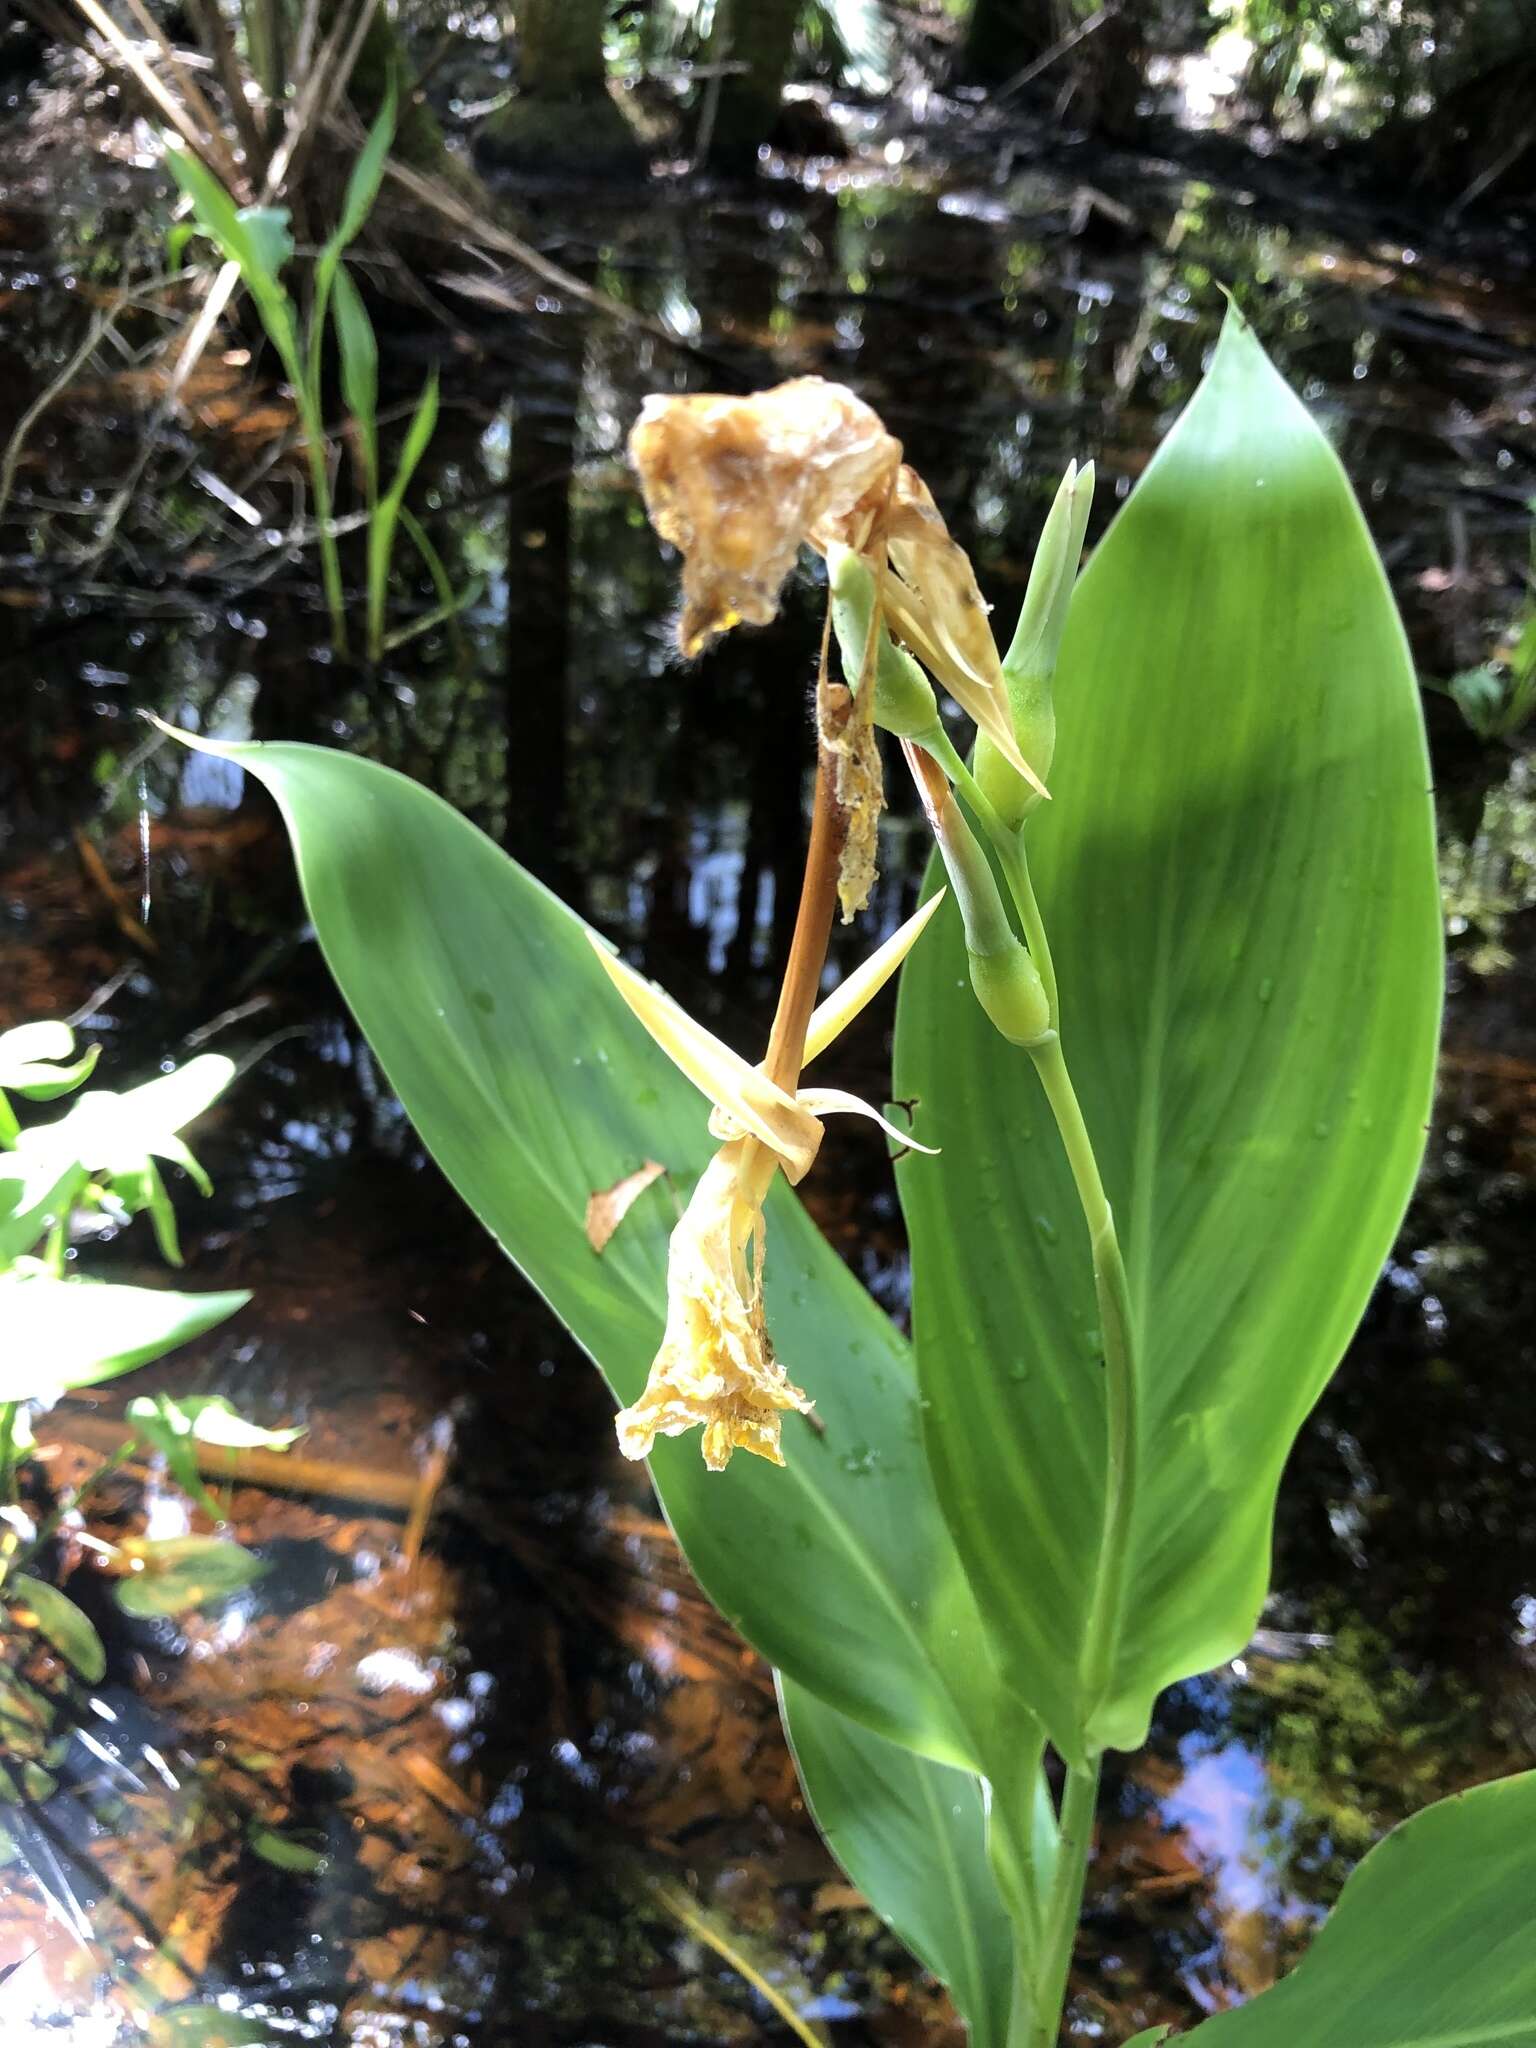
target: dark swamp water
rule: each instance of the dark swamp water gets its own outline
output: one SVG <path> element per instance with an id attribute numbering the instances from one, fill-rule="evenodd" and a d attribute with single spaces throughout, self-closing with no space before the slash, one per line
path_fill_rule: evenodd
<path id="1" fill-rule="evenodd" d="M 248 1311 L 153 1374 L 174 1392 L 225 1391 L 258 1421 L 307 1425 L 303 1454 L 349 1468 L 326 1492 L 234 1486 L 231 1518 L 273 1569 L 226 1610 L 176 1625 L 128 1623 L 100 1600 L 118 1784 L 104 1819 L 93 1763 L 30 1824 L 0 1882 L 0 2039 L 114 2043 L 130 1971 L 171 2001 L 200 1990 L 299 2039 L 377 2044 L 648 2044 L 790 2038 L 710 1937 L 736 1948 L 839 2044 L 959 2040 L 945 2007 L 830 1866 L 798 1801 L 765 1673 L 695 1594 L 638 1473 L 617 1457 L 598 1379 L 426 1164 L 317 959 L 272 807 L 234 772 L 149 745 L 139 706 L 225 733 L 349 745 L 432 783 L 743 1045 L 765 1022 L 797 879 L 816 599 L 807 581 L 780 632 L 735 640 L 687 671 L 670 654 L 673 573 L 645 528 L 621 446 L 644 392 L 825 372 L 878 403 L 1008 610 L 1055 480 L 1072 454 L 1099 463 L 1098 533 L 1198 377 L 1228 282 L 1335 440 L 1365 504 L 1427 674 L 1478 661 L 1517 598 L 1536 471 L 1536 290 L 1495 245 L 1474 263 L 1310 189 L 1280 198 L 1146 159 L 1049 160 L 952 133 L 943 147 L 880 135 L 835 172 L 783 165 L 757 194 L 545 195 L 537 229 L 552 254 L 653 323 L 616 322 L 507 280 L 508 307 L 452 296 L 453 325 L 400 315 L 390 378 L 403 399 L 440 356 L 446 408 L 419 504 L 453 577 L 483 583 L 458 632 L 420 635 L 373 673 L 328 658 L 311 556 L 295 552 L 291 420 L 236 332 L 214 353 L 104 545 L 102 511 L 131 467 L 157 388 L 143 350 L 166 330 L 151 290 L 29 434 L 0 532 L 1 1022 L 76 1013 L 116 1084 L 205 1045 L 237 1056 L 243 1072 L 198 1135 L 215 1198 L 178 1187 L 190 1286 L 253 1288 Z M 1167 1696 L 1152 1749 L 1110 1780 L 1075 1978 L 1074 2038 L 1111 2042 L 1259 1990 L 1293 1959 L 1360 1852 L 1430 1797 L 1530 1763 L 1536 1744 L 1536 1410 L 1531 1399 L 1536 1140 L 1536 797 L 1530 746 L 1475 740 L 1447 699 L 1430 696 L 1453 965 L 1442 1089 L 1425 1180 L 1362 1333 L 1297 1448 L 1282 1497 L 1273 1605 L 1248 1656 Z M 154 268 L 143 175 L 18 158 L 0 224 L 0 434 L 61 367 L 126 276 Z M 905 1303 L 900 1217 L 878 1145 L 833 1129 L 811 1195 L 820 1221 L 893 1314 Z M 175 1534 L 181 1511 L 151 1471 L 131 1466 L 99 1504 L 103 1525 Z M 67 1402 L 44 1429 L 62 1481 L 120 1411 L 121 1388 Z M 879 917 L 893 923 L 916 891 L 922 835 L 900 814 L 888 827 Z M 880 1091 L 890 1020 L 879 1013 L 849 1045 L 839 1083 Z M 251 1849 L 263 1821 L 324 1844 L 318 1872 L 275 1870 Z M 155 1274 L 138 1231 L 83 1251 L 93 1271 Z"/>

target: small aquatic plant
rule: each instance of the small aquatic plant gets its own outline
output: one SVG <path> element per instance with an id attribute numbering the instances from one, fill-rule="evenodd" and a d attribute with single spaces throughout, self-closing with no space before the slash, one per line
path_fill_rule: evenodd
<path id="1" fill-rule="evenodd" d="M 438 373 L 429 373 L 407 427 L 392 479 L 382 487 L 378 423 L 377 341 L 367 307 L 344 265 L 345 253 L 365 226 L 383 178 L 395 127 L 395 95 L 391 89 L 349 176 L 336 229 L 313 260 L 307 316 L 302 319 L 281 277 L 296 253 L 285 207 L 240 207 L 206 163 L 191 153 L 167 146 L 166 162 L 193 210 L 196 227 L 238 271 L 292 389 L 307 460 L 325 596 L 336 651 L 348 650 L 347 608 L 333 510 L 330 446 L 325 432 L 324 389 L 327 332 L 334 331 L 342 386 L 363 487 L 367 528 L 366 652 L 376 664 L 386 651 L 385 616 L 396 532 L 403 525 L 421 556 L 440 602 L 431 624 L 459 609 L 439 555 L 405 502 L 405 492 L 434 434 L 438 411 Z"/>
<path id="2" fill-rule="evenodd" d="M 42 1020 L 0 1034 L 0 1612 L 0 1803 L 47 1798 L 70 1738 L 75 1688 L 101 1681 L 107 1658 L 94 1624 L 67 1593 L 41 1576 L 64 1530 L 77 1527 L 83 1506 L 110 1473 L 145 1450 L 164 1456 L 171 1477 L 219 1523 L 225 1518 L 202 1477 L 211 1447 L 284 1449 L 301 1431 L 267 1431 L 245 1420 L 220 1396 L 139 1395 L 129 1401 L 122 1444 L 61 1501 L 35 1509 L 24 1484 L 35 1447 L 31 1419 L 63 1394 L 123 1376 L 217 1326 L 250 1299 L 244 1291 L 192 1294 L 88 1279 L 69 1265 L 71 1231 L 90 1224 L 121 1225 L 147 1214 L 161 1254 L 174 1267 L 182 1263 L 176 1220 L 158 1162 L 171 1161 L 205 1193 L 210 1184 L 180 1132 L 215 1100 L 235 1074 L 231 1060 L 207 1053 L 126 1092 L 84 1087 L 96 1064 L 96 1047 L 78 1053 L 69 1024 Z M 225 1536 L 93 1540 L 98 1555 L 116 1574 L 116 1598 L 126 1613 L 142 1616 L 182 1613 L 250 1583 L 264 1569 L 255 1555 Z M 22 1124 L 9 1098 L 46 1104 L 68 1095 L 75 1099 L 61 1116 Z"/>
<path id="3" fill-rule="evenodd" d="M 1456 673 L 1447 682 L 1429 684 L 1450 696 L 1473 731 L 1484 739 L 1512 739 L 1536 714 L 1536 502 L 1526 505 L 1532 519 L 1525 598 L 1501 635 L 1492 659 Z"/>
<path id="4" fill-rule="evenodd" d="M 310 913 L 336 979 L 437 1162 L 602 1368 L 620 1404 L 621 1447 L 645 1453 L 670 1521 L 708 1595 L 778 1671 L 783 1712 L 811 1810 L 853 1881 L 951 1992 L 979 2048 L 1051 2048 L 1061 2028 L 1104 1754 L 1141 1746 L 1159 1692 L 1244 1650 L 1266 1599 L 1274 1502 L 1287 1453 L 1361 1317 L 1419 1170 L 1436 1060 L 1443 956 L 1427 757 L 1412 667 L 1386 582 L 1342 467 L 1235 314 L 1198 392 L 1077 580 L 1094 478 L 1074 466 L 1050 507 L 1017 633 L 1000 652 L 973 568 L 882 422 L 851 393 L 807 379 L 751 397 L 652 400 L 631 443 L 654 522 L 684 553 L 684 651 L 745 620 L 767 625 L 803 548 L 825 558 L 829 617 L 816 693 L 817 778 L 806 876 L 776 1020 L 760 1069 L 714 1041 L 440 799 L 376 764 L 305 746 L 217 747 L 268 784 L 286 816 Z M 1536 1773 L 1475 1790 L 1415 1817 L 1365 1859 L 1303 1963 L 1274 1990 L 1201 2026 L 1214 2048 L 1427 2048 L 1431 2040 L 1515 2040 L 1536 2008 L 1536 1947 L 1529 1916 Z M 816 1156 L 820 1111 L 802 1086 L 832 918 L 859 914 L 878 847 L 882 730 L 899 740 L 935 839 L 927 928 L 904 930 L 892 1089 L 936 1154 L 907 1149 L 895 1166 L 913 1252 L 910 1344 L 856 1282 L 790 1192 Z M 976 727 L 970 759 L 951 735 L 954 706 Z M 677 1223 L 667 1181 L 695 1190 Z"/>

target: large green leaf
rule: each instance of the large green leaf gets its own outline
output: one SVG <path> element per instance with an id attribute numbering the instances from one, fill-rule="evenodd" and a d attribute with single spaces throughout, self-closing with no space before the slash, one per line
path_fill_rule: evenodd
<path id="1" fill-rule="evenodd" d="M 622 1401 L 637 1398 L 661 1335 L 666 1249 L 675 1207 L 712 1152 L 705 1104 L 643 1033 L 595 959 L 581 921 L 434 794 L 379 765 L 301 744 L 218 747 L 274 791 L 289 826 L 307 904 L 330 968 L 414 1124 L 448 1178 L 589 1351 Z M 660 1441 L 650 1464 L 660 1498 L 699 1579 L 724 1614 L 777 1666 L 891 1738 L 956 1764 L 976 1755 L 967 1725 L 992 1725 L 990 1677 L 980 1625 L 926 1474 L 908 1349 L 782 1185 L 768 1206 L 767 1313 L 779 1353 L 816 1401 L 820 1430 L 791 1417 L 784 1471 L 742 1454 L 720 1475 L 705 1471 L 696 1439 Z M 601 1257 L 584 1236 L 585 1203 L 651 1157 L 670 1175 L 639 1198 Z"/>
<path id="2" fill-rule="evenodd" d="M 1005 2048 L 1009 2025 L 1015 1934 L 988 1863 L 983 1788 L 976 1776 L 896 1747 L 780 1674 L 778 1682 L 781 1713 L 811 1814 L 840 1865 L 878 1913 L 932 1974 L 943 1980 L 970 2031 L 972 2048 Z"/>
<path id="3" fill-rule="evenodd" d="M 899 1011 L 895 1093 L 918 1098 L 943 1155 L 900 1174 L 913 1245 L 915 1326 L 927 1443 L 945 1510 L 1013 1680 L 1065 1752 L 1140 1745 L 1159 1689 L 1237 1652 L 1253 1627 L 1267 1586 L 1274 1496 L 1289 1445 L 1347 1345 L 1399 1224 L 1421 1155 L 1431 1092 L 1441 989 L 1441 941 L 1428 772 L 1413 668 L 1380 566 L 1338 460 L 1242 323 L 1232 321 L 1202 386 L 1092 560 L 1073 602 L 1057 684 L 1059 739 L 1052 794 L 1027 829 L 1061 987 L 1064 1044 L 1126 1248 L 1137 1361 L 1129 1448 L 1130 1518 L 1122 1584 L 1107 1613 L 1108 1684 L 1089 1686 L 1080 1674 L 1099 1574 L 1106 1473 L 1105 1381 L 1086 1239 L 1065 1158 L 1028 1056 L 1003 1042 L 971 999 L 954 912 L 906 969 Z"/>
<path id="4" fill-rule="evenodd" d="M 1478 2048 L 1521 2048 L 1536 2041 L 1536 1771 L 1479 1787 L 1431 1806 L 1396 1828 L 1371 1851 L 1348 1881 L 1331 1916 L 1291 1975 L 1251 2002 L 1193 2029 L 1199 2048 Z M 1164 2028 L 1135 2037 L 1147 2047 L 1172 2038 Z"/>

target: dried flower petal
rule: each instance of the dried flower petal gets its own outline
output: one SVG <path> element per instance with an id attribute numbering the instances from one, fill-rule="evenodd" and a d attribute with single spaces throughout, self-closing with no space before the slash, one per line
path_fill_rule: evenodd
<path id="1" fill-rule="evenodd" d="M 946 651 L 982 684 L 1001 683 L 1001 663 L 988 620 L 989 608 L 983 599 L 968 555 L 952 537 L 922 478 L 909 465 L 901 465 L 886 525 L 887 544 L 892 565 L 912 590 L 919 595 Z"/>
<path id="2" fill-rule="evenodd" d="M 741 1138 L 722 1147 L 705 1171 L 670 1241 L 668 1269 L 668 1312 L 662 1343 L 640 1399 L 616 1417 L 620 1448 L 627 1458 L 648 1456 L 658 1435 L 679 1435 L 694 1427 L 703 1428 L 702 1452 L 709 1470 L 723 1470 L 738 1447 L 782 1465 L 781 1414 L 786 1408 L 809 1413 L 812 1403 L 788 1378 L 774 1356 L 765 1325 L 760 1286 L 763 1224 L 749 1170 L 755 1141 Z"/>
<path id="3" fill-rule="evenodd" d="M 917 472 L 902 466 L 886 523 L 887 548 L 896 576 L 886 579 L 881 601 L 891 630 L 950 693 L 1005 757 L 1043 796 L 1048 794 L 1042 781 L 1019 751 L 1000 660 L 988 621 L 988 612 L 968 557 L 952 537 Z"/>
<path id="4" fill-rule="evenodd" d="M 900 460 L 900 447 L 873 410 L 844 387 L 807 376 L 743 398 L 711 394 L 647 398 L 629 445 L 652 525 L 685 556 L 679 646 L 690 657 L 738 622 L 764 624 L 773 618 L 797 551 L 812 526 L 843 520 L 866 494 L 890 477 Z"/>

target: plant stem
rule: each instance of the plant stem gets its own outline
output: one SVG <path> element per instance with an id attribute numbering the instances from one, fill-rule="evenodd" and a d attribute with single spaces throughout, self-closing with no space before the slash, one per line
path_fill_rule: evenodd
<path id="1" fill-rule="evenodd" d="M 18 1554 L 17 1563 L 22 1566 L 30 1563 L 53 1537 L 67 1516 L 78 1511 L 104 1480 L 128 1461 L 138 1449 L 138 1439 L 130 1438 L 120 1446 L 65 1499 L 59 1502 L 37 1527 L 33 1536 Z"/>
<path id="2" fill-rule="evenodd" d="M 1063 1055 L 1059 1035 L 1054 1032 L 1030 1050 L 1065 1148 L 1089 1234 L 1105 1370 L 1107 1448 L 1104 1513 L 1099 1551 L 1081 1657 L 1080 1678 L 1085 1709 L 1090 1713 L 1110 1683 L 1134 1496 L 1134 1448 L 1136 1429 L 1136 1391 L 1128 1284 L 1121 1248 L 1093 1148 Z"/>
<path id="3" fill-rule="evenodd" d="M 337 542 L 333 526 L 333 509 L 319 380 L 311 381 L 308 366 L 294 327 L 290 308 L 286 315 L 286 328 L 279 328 L 275 311 L 270 319 L 263 307 L 264 322 L 282 360 L 290 384 L 305 441 L 326 604 L 331 620 L 333 649 L 339 654 L 347 653 L 346 609 Z"/>
<path id="4" fill-rule="evenodd" d="M 1106 1377 L 1106 1465 L 1104 1517 L 1080 1668 L 1083 1701 L 1090 1712 L 1111 1682 L 1115 1633 L 1120 1613 L 1134 1491 L 1134 1449 L 1136 1430 L 1136 1389 L 1132 1319 L 1124 1257 L 1090 1137 L 1062 1049 L 1056 975 L 1021 833 L 1005 833 L 994 840 L 1031 952 L 1047 994 L 1055 1029 L 1030 1051 L 1063 1142 L 1088 1231 Z"/>
<path id="5" fill-rule="evenodd" d="M 67 1260 L 69 1217 L 67 1213 L 57 1219 L 49 1231 L 44 1250 L 44 1263 L 50 1277 L 61 1280 L 65 1273 Z"/>
<path id="6" fill-rule="evenodd" d="M 301 403 L 299 409 L 308 447 L 312 494 L 319 545 L 324 594 L 331 621 L 333 647 L 339 655 L 347 652 L 346 611 L 338 548 L 333 526 L 332 503 L 323 425 L 317 403 L 311 398 Z"/>
<path id="7" fill-rule="evenodd" d="M 1029 870 L 1023 832 L 1002 828 L 992 836 L 1021 921 L 1025 940 L 1047 995 L 1053 1024 L 1059 1032 L 1060 1022 L 1057 979 L 1045 929 Z"/>
<path id="8" fill-rule="evenodd" d="M 952 781 L 977 821 L 995 842 L 1013 836 L 983 791 L 969 768 L 940 725 L 917 739 L 916 744 L 932 755 Z"/>
<path id="9" fill-rule="evenodd" d="M 1009 2048 L 1056 2048 L 1061 2028 L 1093 1834 L 1100 1770 L 1097 1756 L 1085 1770 L 1068 1770 L 1061 1806 L 1059 1850 L 1047 1905 L 1044 1943 L 1036 1976 L 1036 1996 L 1024 2038 Z"/>
<path id="10" fill-rule="evenodd" d="M 818 752 L 811 832 L 799 905 L 788 960 L 763 1065 L 768 1078 L 789 1093 L 794 1093 L 803 1059 L 806 1030 L 818 997 L 836 902 L 838 862 L 843 822 L 824 751 Z"/>
<path id="11" fill-rule="evenodd" d="M 802 887 L 790 949 L 762 1068 L 768 1078 L 791 1095 L 796 1091 L 803 1060 L 807 1027 L 816 1004 L 836 905 L 839 856 L 845 827 L 825 750 L 818 749 L 812 821 Z M 743 1161 L 743 1184 L 753 1189 L 759 1206 L 781 1165 L 776 1154 L 758 1140 L 749 1139 Z"/>

